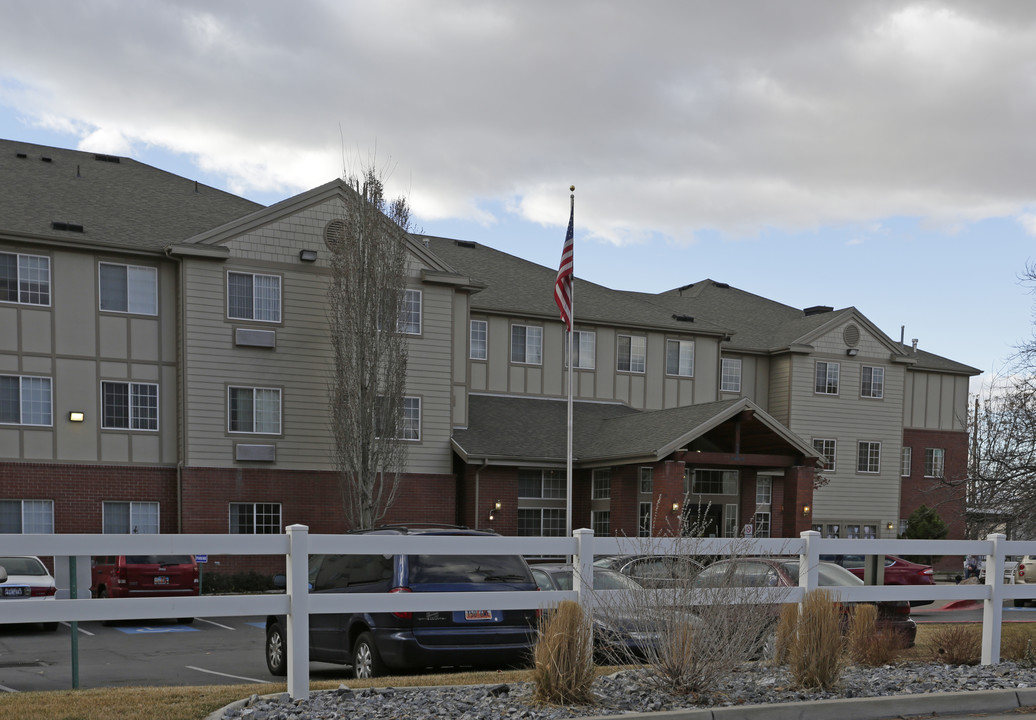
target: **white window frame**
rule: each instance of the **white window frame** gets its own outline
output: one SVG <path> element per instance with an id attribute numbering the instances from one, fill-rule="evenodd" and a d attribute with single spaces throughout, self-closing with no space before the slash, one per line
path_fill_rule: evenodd
<path id="1" fill-rule="evenodd" d="M 815 361 L 814 386 L 814 390 L 815 394 L 838 396 L 839 392 L 839 386 L 840 364 L 836 362 L 824 361 Z M 824 381 L 821 385 L 821 374 L 823 371 Z"/>
<path id="2" fill-rule="evenodd" d="M 611 535 L 610 518 L 610 510 L 591 511 L 591 528 L 593 529 L 595 536 L 604 537 Z"/>
<path id="3" fill-rule="evenodd" d="M 524 537 L 564 537 L 566 533 L 566 512 L 564 508 L 558 507 L 519 507 L 516 531 L 516 535 Z M 527 528 L 528 520 L 534 517 L 536 518 L 537 533 L 524 532 Z M 552 531 L 545 535 L 545 529 Z"/>
<path id="4" fill-rule="evenodd" d="M 742 362 L 741 358 L 725 358 L 721 358 L 721 369 L 720 392 L 741 392 L 742 366 Z"/>
<path id="5" fill-rule="evenodd" d="M 283 309 L 282 296 L 282 280 L 279 275 L 240 271 L 227 271 L 226 278 L 226 310 L 228 319 L 272 323 L 280 323 Z M 247 314 L 232 315 L 231 290 L 231 276 L 251 277 L 251 307 Z M 267 294 L 272 288 L 257 287 L 257 280 L 261 278 L 266 280 L 275 281 L 275 295 L 267 298 Z M 275 301 L 275 307 L 268 307 L 264 304 L 263 300 Z"/>
<path id="6" fill-rule="evenodd" d="M 738 470 L 732 470 L 708 468 L 687 468 L 691 473 L 689 494 L 698 496 L 707 495 L 718 495 L 735 496 L 739 495 L 740 476 Z M 709 485 L 713 484 L 717 478 L 721 488 L 720 492 L 704 491 L 701 485 L 705 478 L 706 473 L 709 477 Z"/>
<path id="7" fill-rule="evenodd" d="M 617 339 L 617 359 L 616 368 L 618 372 L 625 372 L 642 374 L 646 372 L 646 360 L 647 340 L 646 336 L 626 334 L 618 334 Z"/>
<path id="8" fill-rule="evenodd" d="M 12 534 L 54 534 L 54 505 L 53 500 L 37 499 L 2 499 L 0 504 L 9 505 L 18 504 L 18 529 Z"/>
<path id="9" fill-rule="evenodd" d="M 875 441 L 858 441 L 857 454 L 857 473 L 876 474 L 880 473 L 881 449 L 881 442 Z M 861 462 L 863 452 L 866 445 L 866 462 Z"/>
<path id="10" fill-rule="evenodd" d="M 737 537 L 740 528 L 739 521 L 739 506 L 736 504 L 724 504 L 723 531 L 723 537 Z"/>
<path id="11" fill-rule="evenodd" d="M 861 397 L 869 399 L 883 399 L 884 381 L 884 368 L 873 366 L 862 366 L 861 371 Z"/>
<path id="12" fill-rule="evenodd" d="M 542 326 L 528 325 L 516 323 L 511 325 L 511 362 L 517 364 L 542 365 L 542 354 L 543 330 Z M 521 356 L 518 355 L 519 349 L 515 332 L 521 329 Z"/>
<path id="13" fill-rule="evenodd" d="M 754 513 L 753 533 L 753 537 L 758 538 L 769 538 L 771 533 L 771 513 L 766 511 L 763 511 Z"/>
<path id="14" fill-rule="evenodd" d="M 422 320 L 423 294 L 421 290 L 413 289 L 405 289 L 400 304 L 400 314 L 397 326 L 397 331 L 403 334 L 414 335 L 421 335 L 423 325 Z"/>
<path id="15" fill-rule="evenodd" d="M 653 494 L 653 466 L 641 466 L 639 470 L 639 492 L 642 494 Z"/>
<path id="16" fill-rule="evenodd" d="M 666 360 L 665 373 L 669 376 L 690 378 L 694 376 L 694 364 L 695 344 L 693 340 L 673 339 L 666 339 Z M 671 357 L 671 349 L 674 345 L 676 349 L 675 360 L 675 367 L 670 363 Z"/>
<path id="17" fill-rule="evenodd" d="M 421 397 L 417 396 L 404 396 L 403 400 L 402 417 L 402 435 L 400 439 L 407 441 L 418 442 L 421 440 L 422 418 L 422 406 Z"/>
<path id="18" fill-rule="evenodd" d="M 488 354 L 488 322 L 485 320 L 476 320 L 472 319 L 469 325 L 469 358 L 475 360 L 487 360 Z"/>
<path id="19" fill-rule="evenodd" d="M 584 369 L 591 370 L 595 369 L 596 341 L 596 331 L 573 331 L 573 337 L 572 339 L 573 349 L 576 359 L 574 369 Z M 568 362 L 568 343 L 566 338 L 565 345 L 566 367 Z"/>
<path id="20" fill-rule="evenodd" d="M 107 262 L 98 262 L 98 301 L 100 311 L 153 316 L 158 316 L 158 273 L 156 267 Z M 120 269 L 124 271 L 125 287 L 112 288 L 104 282 L 104 268 Z"/>
<path id="21" fill-rule="evenodd" d="M 772 478 L 768 476 L 759 475 L 756 480 L 756 506 L 769 506 L 772 502 Z"/>
<path id="22" fill-rule="evenodd" d="M 8 282 L 13 283 L 12 291 L 15 299 L 0 298 L 0 302 L 47 307 L 51 306 L 51 287 L 50 256 L 5 252 L 0 252 L 0 257 L 14 257 L 14 277 L 7 278 Z"/>
<path id="23" fill-rule="evenodd" d="M 52 378 L 39 376 L 21 375 L 6 375 L 0 375 L 0 379 L 16 379 L 18 383 L 18 421 L 6 420 L 0 416 L 0 424 L 34 427 L 53 427 L 53 383 Z M 30 421 L 26 420 L 26 415 L 30 415 Z M 38 414 L 39 421 L 33 421 Z M 26 411 L 27 406 L 31 411 Z M 45 401 L 46 407 L 42 407 Z"/>
<path id="24" fill-rule="evenodd" d="M 232 385 L 227 388 L 227 427 L 229 433 L 238 434 L 281 435 L 283 424 L 282 411 L 283 405 L 281 388 Z M 234 390 L 240 390 L 251 391 L 251 405 L 252 429 L 234 429 L 234 424 L 232 408 L 232 398 Z M 274 393 L 276 398 L 276 430 L 258 430 L 259 425 L 257 421 L 259 414 L 257 410 L 257 400 L 261 391 L 265 402 L 267 393 Z"/>
<path id="25" fill-rule="evenodd" d="M 551 469 L 519 468 L 518 499 L 564 500 L 567 492 L 566 481 L 563 471 Z M 527 482 L 522 482 L 520 477 L 523 472 L 527 474 L 526 481 L 531 480 L 531 473 L 539 473 L 538 488 L 536 495 L 522 494 L 523 487 Z"/>
<path id="26" fill-rule="evenodd" d="M 102 534 L 157 534 L 161 532 L 160 524 L 161 520 L 160 503 L 156 501 L 103 501 L 102 506 Z M 127 528 L 126 532 L 114 530 L 109 524 L 115 519 L 109 516 L 109 510 L 114 511 L 115 508 L 124 509 L 126 514 Z"/>
<path id="27" fill-rule="evenodd" d="M 611 491 L 611 472 L 610 468 L 601 468 L 592 470 L 592 477 L 591 500 L 605 500 L 611 498 L 610 489 Z"/>
<path id="28" fill-rule="evenodd" d="M 101 381 L 101 415 L 102 429 L 123 430 L 158 431 L 159 427 L 160 407 L 159 409 L 160 398 L 159 385 L 155 383 L 144 383 L 124 381 Z M 109 394 L 106 390 L 106 386 L 120 386 L 125 387 L 126 399 L 125 417 L 127 422 L 125 426 L 108 424 Z M 140 401 L 149 396 L 143 393 L 145 388 L 152 390 L 154 399 L 153 418 L 148 414 L 142 416 L 140 411 L 152 409 Z"/>
<path id="29" fill-rule="evenodd" d="M 909 477 L 912 472 L 912 447 L 908 446 L 903 446 L 901 454 L 901 477 Z"/>
<path id="30" fill-rule="evenodd" d="M 638 537 L 651 537 L 653 514 L 653 502 L 640 502 L 638 506 Z"/>
<path id="31" fill-rule="evenodd" d="M 836 456 L 837 458 L 837 440 L 830 438 L 814 438 L 812 442 L 814 448 L 821 456 L 825 462 L 823 472 L 835 472 L 837 469 Z M 828 444 L 830 444 L 830 453 L 828 453 Z"/>
<path id="32" fill-rule="evenodd" d="M 924 478 L 943 478 L 945 471 L 945 448 L 925 448 L 925 463 Z"/>
<path id="33" fill-rule="evenodd" d="M 228 507 L 228 534 L 256 535 L 279 534 L 283 533 L 283 511 L 282 504 L 277 502 L 229 502 Z M 243 530 L 239 523 L 235 530 L 235 518 L 241 515 L 240 510 L 237 514 L 234 509 L 245 510 L 251 508 L 251 532 Z M 274 517 L 270 509 L 276 509 L 276 529 L 266 518 Z M 261 507 L 264 512 L 260 512 Z"/>

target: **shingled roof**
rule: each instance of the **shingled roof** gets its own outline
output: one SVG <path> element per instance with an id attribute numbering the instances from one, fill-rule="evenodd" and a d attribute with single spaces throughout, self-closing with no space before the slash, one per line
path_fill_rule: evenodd
<path id="1" fill-rule="evenodd" d="M 0 139 L 0 174 L 5 192 L 0 193 L 0 238 L 77 244 L 147 252 L 160 252 L 167 246 L 260 209 L 263 205 L 123 157 L 56 148 Z"/>

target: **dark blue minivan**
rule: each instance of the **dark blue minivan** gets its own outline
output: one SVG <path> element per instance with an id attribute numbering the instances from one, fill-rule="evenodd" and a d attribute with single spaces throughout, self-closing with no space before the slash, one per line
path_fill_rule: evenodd
<path id="1" fill-rule="evenodd" d="M 537 610 L 491 610 L 475 608 L 465 610 L 393 613 L 310 614 L 310 660 L 352 665 L 354 677 L 374 677 L 394 671 L 451 666 L 495 667 L 527 664 L 536 635 Z M 316 593 L 534 591 L 538 588 L 524 559 L 518 555 L 326 555 L 310 555 L 309 575 L 310 591 Z M 266 623 L 266 662 L 271 673 L 282 677 L 287 671 L 285 616 L 270 616 Z M 359 532 L 364 534 L 451 535 L 492 536 L 496 533 L 451 527 L 388 526 Z"/>

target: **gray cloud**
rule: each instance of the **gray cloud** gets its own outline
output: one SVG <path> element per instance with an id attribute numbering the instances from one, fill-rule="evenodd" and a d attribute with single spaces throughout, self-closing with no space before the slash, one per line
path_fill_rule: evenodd
<path id="1" fill-rule="evenodd" d="M 145 143 L 189 154 L 206 170 L 224 175 L 235 191 L 298 192 L 336 177 L 377 148 L 378 161 L 393 165 L 393 181 L 405 184 L 417 212 L 424 218 L 466 217 L 491 222 L 479 200 L 509 201 L 527 220 L 555 223 L 566 215 L 567 184 L 579 185 L 581 214 L 594 235 L 621 244 L 656 232 L 683 243 L 705 229 L 740 235 L 766 227 L 803 228 L 903 215 L 949 224 L 1012 215 L 1030 229 L 1036 186 L 1036 145 L 1031 128 L 1036 109 L 1036 5 L 1013 2 L 667 2 L 373 2 L 244 0 L 220 2 L 39 1 L 3 4 L 0 20 L 9 31 L 0 47 L 0 100 L 34 122 L 75 127 L 85 148 L 127 153 Z"/>

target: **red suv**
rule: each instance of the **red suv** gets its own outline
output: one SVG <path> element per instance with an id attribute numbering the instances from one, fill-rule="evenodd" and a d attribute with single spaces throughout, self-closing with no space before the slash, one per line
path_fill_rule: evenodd
<path id="1" fill-rule="evenodd" d="M 199 571 L 193 555 L 138 555 L 97 557 L 93 559 L 91 591 L 95 598 L 113 597 L 160 597 L 195 596 L 199 594 Z"/>

